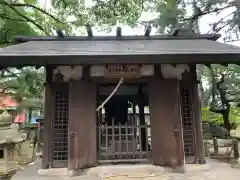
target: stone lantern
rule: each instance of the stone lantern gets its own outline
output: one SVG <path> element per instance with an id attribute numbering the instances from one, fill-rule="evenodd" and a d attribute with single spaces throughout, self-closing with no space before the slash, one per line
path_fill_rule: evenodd
<path id="1" fill-rule="evenodd" d="M 0 179 L 10 179 L 16 172 L 19 168 L 18 161 L 20 154 L 19 150 L 18 145 L 26 139 L 26 134 L 24 133 L 19 132 L 19 128 L 18 125 L 14 124 L 13 121 L 13 117 L 6 111 L 4 111 L 0 116 Z"/>

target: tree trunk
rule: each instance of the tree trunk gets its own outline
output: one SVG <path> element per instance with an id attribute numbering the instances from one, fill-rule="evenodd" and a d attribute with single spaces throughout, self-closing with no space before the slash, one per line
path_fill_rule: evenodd
<path id="1" fill-rule="evenodd" d="M 225 127 L 228 131 L 228 136 L 230 133 L 230 131 L 232 127 L 229 119 L 229 109 L 228 109 L 226 110 L 222 113 L 222 114 L 224 122 L 224 129 Z"/>

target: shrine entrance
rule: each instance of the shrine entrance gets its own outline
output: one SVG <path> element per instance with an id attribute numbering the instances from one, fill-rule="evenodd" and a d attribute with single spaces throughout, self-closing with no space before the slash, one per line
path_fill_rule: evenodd
<path id="1" fill-rule="evenodd" d="M 100 163 L 108 163 L 145 162 L 149 162 L 151 158 L 151 142 L 150 121 L 150 117 L 148 105 L 148 92 L 146 84 L 122 84 L 112 98 L 108 101 L 100 111 L 98 111 L 97 121 L 98 157 Z M 98 105 L 100 105 L 110 94 L 113 90 L 117 84 L 98 84 Z"/>

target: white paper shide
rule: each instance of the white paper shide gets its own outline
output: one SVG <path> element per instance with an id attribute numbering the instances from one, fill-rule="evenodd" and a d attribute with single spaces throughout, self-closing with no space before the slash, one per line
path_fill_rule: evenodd
<path id="1" fill-rule="evenodd" d="M 57 73 L 61 73 L 63 76 L 63 81 L 66 82 L 70 80 L 71 79 L 78 80 L 82 78 L 82 68 L 84 67 L 80 66 L 58 66 L 55 70 L 54 68 L 53 74 L 56 75 Z"/>
<path id="2" fill-rule="evenodd" d="M 180 80 L 182 79 L 182 75 L 185 71 L 189 72 L 190 70 L 189 66 L 186 64 L 178 64 L 175 66 L 168 64 L 162 64 L 161 67 L 161 72 L 164 78 L 178 78 L 176 79 Z"/>

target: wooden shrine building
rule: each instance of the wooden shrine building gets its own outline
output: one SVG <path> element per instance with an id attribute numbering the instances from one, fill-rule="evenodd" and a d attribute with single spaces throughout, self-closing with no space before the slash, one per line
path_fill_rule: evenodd
<path id="1" fill-rule="evenodd" d="M 122 36 L 118 28 L 117 37 L 95 37 L 89 32 L 89 36 L 75 37 L 64 36 L 60 37 L 16 37 L 16 44 L 5 48 L 0 51 L 0 68 L 26 66 L 46 67 L 45 115 L 43 140 L 44 144 L 42 168 L 53 168 L 66 167 L 70 169 L 78 169 L 91 167 L 106 163 L 144 162 L 164 166 L 182 166 L 186 163 L 205 163 L 199 96 L 198 91 L 198 82 L 196 74 L 196 64 L 224 64 L 240 62 L 240 48 L 216 42 L 220 35 L 189 35 L 175 33 L 171 36 L 151 36 L 146 32 L 144 36 Z"/>

